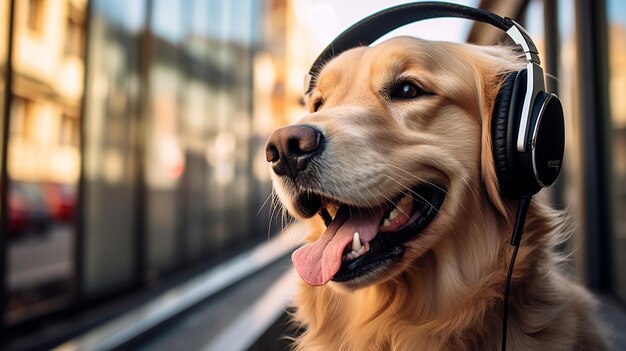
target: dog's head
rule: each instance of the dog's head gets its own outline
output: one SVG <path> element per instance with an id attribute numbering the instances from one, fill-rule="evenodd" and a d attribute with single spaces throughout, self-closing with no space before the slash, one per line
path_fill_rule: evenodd
<path id="1" fill-rule="evenodd" d="M 485 199 L 494 213 L 507 214 L 507 203 L 500 197 L 493 167 L 490 134 L 491 110 L 504 74 L 520 69 L 523 65 L 509 49 L 427 41 L 400 36 L 372 47 L 362 47 L 348 50 L 326 64 L 317 78 L 316 88 L 305 98 L 310 113 L 291 125 L 276 130 L 267 142 L 266 154 L 272 168 L 274 188 L 283 205 L 295 218 L 319 221 L 323 217 L 327 227 L 311 234 L 311 243 L 293 253 L 294 264 L 303 280 L 312 285 L 323 285 L 331 280 L 343 286 L 356 288 L 382 282 L 405 270 L 446 236 L 463 235 L 463 227 L 481 220 L 476 208 L 482 206 L 479 199 Z"/>

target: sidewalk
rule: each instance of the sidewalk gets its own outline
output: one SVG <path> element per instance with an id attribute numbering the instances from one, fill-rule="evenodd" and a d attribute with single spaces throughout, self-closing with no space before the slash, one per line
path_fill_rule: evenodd
<path id="1" fill-rule="evenodd" d="M 297 285 L 297 277 L 291 266 L 290 258 L 287 256 L 245 280 L 227 289 L 214 298 L 195 307 L 183 316 L 163 327 L 144 340 L 132 346 L 134 350 L 152 351 L 169 350 L 200 350 L 207 351 L 248 350 L 274 322 L 285 312 L 285 308 L 289 303 Z"/>
<path id="2" fill-rule="evenodd" d="M 300 223 L 295 223 L 273 239 L 231 259 L 140 304 L 121 315 L 55 348 L 61 351 L 78 350 L 145 349 L 163 349 L 164 344 L 181 347 L 186 350 L 207 348 L 221 338 L 222 333 L 232 333 L 231 329 L 239 319 L 257 312 L 252 321 L 258 324 L 246 324 L 245 337 L 237 336 L 237 350 L 244 350 L 255 342 L 253 335 L 260 336 L 282 315 L 291 298 L 297 282 L 294 272 L 288 272 L 291 266 L 289 256 L 302 240 L 305 226 Z M 274 295 L 263 295 L 267 289 L 274 289 Z"/>

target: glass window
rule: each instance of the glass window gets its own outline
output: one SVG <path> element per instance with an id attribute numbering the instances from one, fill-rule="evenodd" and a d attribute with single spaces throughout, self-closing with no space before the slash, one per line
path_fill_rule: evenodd
<path id="1" fill-rule="evenodd" d="M 612 257 L 613 277 L 616 292 L 622 300 L 626 302 L 626 215 L 626 165 L 626 36 L 626 2 L 618 0 L 607 0 L 609 69 L 609 96 L 611 112 L 612 162 L 612 182 L 611 186 L 613 222 L 613 234 L 610 245 L 613 249 Z"/>
<path id="2" fill-rule="evenodd" d="M 9 6 L 10 0 L 0 0 L 0 109 L 0 113 L 4 114 L 4 103 L 6 83 L 5 79 L 6 65 L 8 50 L 8 40 L 9 30 L 8 26 L 9 22 Z M 0 155 L 2 155 L 2 148 L 4 144 L 0 138 Z M 2 127 L 5 123 L 0 123 L 0 136 L 3 135 Z M 1 120 L 5 117 L 2 114 Z"/>
<path id="3" fill-rule="evenodd" d="M 578 95 L 580 91 L 576 89 L 578 80 L 579 60 L 577 56 L 577 45 L 574 25 L 575 17 L 574 1 L 566 0 L 559 0 L 557 4 L 559 53 L 558 72 L 557 80 L 558 84 L 558 95 L 563 107 L 566 128 L 565 151 L 563 166 L 557 184 L 562 184 L 562 203 L 566 205 L 567 211 L 570 216 L 578 221 L 574 234 L 569 244 L 578 272 L 583 272 L 586 260 L 584 246 L 585 238 L 584 227 L 581 219 L 584 218 L 584 202 L 580 201 L 583 191 L 582 145 L 580 141 L 581 131 L 581 120 Z"/>
<path id="4" fill-rule="evenodd" d="M 64 49 L 65 51 L 65 55 L 69 55 L 73 56 L 82 57 L 83 53 L 85 26 L 84 27 L 85 17 L 85 13 L 76 7 L 72 1 L 68 5 L 68 9 L 66 25 L 65 45 Z"/>
<path id="5" fill-rule="evenodd" d="M 84 127 L 84 204 L 83 211 L 84 235 L 82 251 L 84 261 L 82 281 L 86 296 L 102 295 L 132 286 L 138 280 L 138 262 L 141 258 L 137 245 L 141 219 L 137 210 L 138 198 L 138 154 L 139 150 L 138 123 L 140 116 L 140 37 L 142 25 L 145 21 L 145 1 L 97 0 L 92 3 L 89 36 L 89 58 Z"/>
<path id="6" fill-rule="evenodd" d="M 207 18 L 215 9 L 210 7 L 209 2 L 201 0 L 187 0 L 181 15 L 181 21 L 187 23 L 184 38 L 181 42 L 181 58 L 182 78 L 185 82 L 185 87 L 181 92 L 181 99 L 180 132 L 183 137 L 181 147 L 184 153 L 185 172 L 181 176 L 180 200 L 181 214 L 180 222 L 181 234 L 184 233 L 185 242 L 182 249 L 187 262 L 199 259 L 206 253 L 217 248 L 211 241 L 212 235 L 208 229 L 211 220 L 208 205 L 211 200 L 208 196 L 209 190 L 207 186 L 210 168 L 206 155 L 208 144 L 207 138 L 212 116 L 216 113 L 214 107 L 210 102 L 210 97 L 212 93 L 210 82 L 215 80 L 215 70 L 211 65 L 209 60 L 208 37 L 206 32 Z"/>
<path id="7" fill-rule="evenodd" d="M 76 301 L 77 292 L 88 300 L 160 280 L 164 275 L 201 260 L 214 262 L 266 239 L 282 228 L 281 222 L 270 227 L 271 204 L 269 171 L 263 146 L 271 131 L 302 111 L 299 101 L 302 72 L 287 68 L 287 55 L 298 55 L 301 45 L 288 50 L 287 24 L 294 20 L 286 2 L 199 0 L 92 0 L 89 14 L 85 13 L 87 0 L 16 0 L 15 62 L 16 78 L 12 97 L 8 166 L 11 239 L 8 244 L 9 310 L 14 322 Z M 310 55 L 293 60 L 300 69 L 309 63 Z M 0 21 L 10 0 L 0 0 Z M 297 76 L 297 92 L 291 88 Z"/>
<path id="8" fill-rule="evenodd" d="M 43 31 L 44 26 L 45 12 L 45 0 L 28 0 L 27 8 L 27 24 L 28 28 L 35 32 L 39 33 Z"/>
<path id="9" fill-rule="evenodd" d="M 210 99 L 215 102 L 216 107 L 210 117 L 210 124 L 208 132 L 208 144 L 206 156 L 210 166 L 208 189 L 209 208 L 217 220 L 212 223 L 213 241 L 221 247 L 252 237 L 250 222 L 253 215 L 247 205 L 252 188 L 250 182 L 251 171 L 250 166 L 250 149 L 252 98 L 251 90 L 252 80 L 252 39 L 253 23 L 258 23 L 252 16 L 252 1 L 220 2 L 211 8 L 215 17 L 220 18 L 216 33 L 208 32 L 208 38 L 218 39 L 220 50 L 209 58 L 212 65 L 218 71 L 222 72 L 218 79 L 208 82 L 212 92 Z"/>
<path id="10" fill-rule="evenodd" d="M 185 29 L 180 18 L 183 2 L 179 1 L 155 0 L 152 9 L 153 43 L 150 55 L 152 63 L 148 69 L 148 78 L 150 86 L 148 112 L 146 116 L 146 152 L 145 156 L 146 206 L 147 253 L 149 276 L 157 276 L 176 268 L 182 258 L 181 245 L 184 241 L 185 233 L 180 230 L 179 213 L 180 198 L 179 185 L 186 166 L 180 120 L 181 108 L 181 94 L 184 84 L 183 67 L 180 63 L 180 53 L 178 49 L 178 42 L 182 37 Z"/>
<path id="11" fill-rule="evenodd" d="M 553 87 L 563 106 L 565 123 L 565 152 L 563 166 L 558 179 L 551 187 L 539 193 L 555 208 L 566 208 L 567 214 L 578 221 L 575 232 L 568 242 L 561 249 L 571 252 L 574 259 L 571 272 L 574 277 L 582 277 L 585 272 L 585 264 L 586 260 L 584 247 L 585 237 L 584 227 L 580 218 L 584 218 L 583 214 L 585 210 L 584 203 L 579 201 L 583 188 L 583 179 L 580 136 L 580 119 L 577 96 L 580 92 L 574 88 L 577 86 L 578 59 L 576 55 L 576 40 L 573 26 L 574 16 L 574 2 L 567 0 L 560 0 L 555 4 L 549 4 L 556 6 L 556 27 L 558 38 L 552 38 L 560 44 L 557 48 L 546 43 L 546 39 L 545 16 L 551 15 L 544 11 L 546 5 L 540 0 L 530 0 L 524 14 L 524 25 L 538 48 L 545 77 L 546 90 Z M 550 71 L 549 57 L 558 61 L 554 63 L 556 71 Z"/>
<path id="12" fill-rule="evenodd" d="M 2 156 L 4 148 L 4 129 L 5 107 L 6 79 L 6 71 L 8 48 L 9 22 L 9 6 L 10 0 L 0 0 L 0 112 L 0 165 L 4 165 Z M 8 240 L 4 239 L 4 245 L 0 245 L 0 250 L 4 250 L 0 254 L 3 260 L 6 256 Z M 0 303 L 0 320 L 4 321 L 5 317 L 4 312 L 5 303 Z M 0 284 L 1 288 L 6 286 L 6 276 L 0 276 L 0 279 L 5 280 Z M 0 267 L 5 268 L 5 263 L 0 263 Z M 4 208 L 0 207 L 0 211 L 5 212 Z M 0 235 L 7 235 L 2 230 Z M 0 196 L 4 196 L 4 194 L 0 192 Z M 4 294 L 4 291 L 0 291 L 0 294 Z"/>
<path id="13" fill-rule="evenodd" d="M 254 177 L 252 155 L 257 155 L 266 136 L 253 140 L 252 120 L 253 104 L 253 63 L 262 13 L 258 2 L 249 0 L 236 2 L 191 0 L 176 2 L 157 0 L 154 4 L 152 18 L 153 41 L 152 63 L 149 69 L 150 93 L 149 113 L 146 122 L 146 212 L 149 276 L 157 276 L 202 257 L 209 257 L 231 247 L 253 242 L 265 237 L 266 218 L 254 218 L 262 203 L 256 198 L 262 187 L 265 195 L 259 195 L 264 201 L 269 193 L 267 176 L 260 181 Z"/>
<path id="14" fill-rule="evenodd" d="M 68 8 L 64 2 L 46 2 L 42 0 L 15 2 L 17 14 L 26 12 L 28 16 L 16 16 L 14 32 L 14 50 L 12 96 L 7 162 L 8 180 L 8 254 L 8 288 L 7 317 L 9 324 L 68 305 L 75 291 L 75 272 L 74 245 L 76 238 L 75 219 L 81 160 L 79 123 L 83 90 L 83 62 L 64 55 L 62 35 Z M 83 16 L 86 10 L 86 1 L 73 1 L 73 10 Z M 47 25 L 60 27 L 47 31 L 43 30 Z"/>

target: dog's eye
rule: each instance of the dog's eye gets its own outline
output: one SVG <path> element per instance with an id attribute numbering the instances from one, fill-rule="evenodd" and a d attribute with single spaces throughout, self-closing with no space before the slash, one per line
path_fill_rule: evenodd
<path id="1" fill-rule="evenodd" d="M 312 112 L 316 112 L 317 111 L 322 107 L 324 103 L 323 99 L 319 98 L 312 102 L 311 108 Z"/>
<path id="2" fill-rule="evenodd" d="M 418 97 L 424 93 L 422 89 L 415 84 L 411 82 L 401 82 L 392 89 L 390 94 L 390 98 L 395 99 L 412 99 Z"/>

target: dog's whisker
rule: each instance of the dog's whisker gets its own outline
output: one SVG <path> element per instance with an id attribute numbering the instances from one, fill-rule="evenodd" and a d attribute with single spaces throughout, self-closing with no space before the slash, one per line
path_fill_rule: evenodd
<path id="1" fill-rule="evenodd" d="M 368 193 L 369 192 L 373 199 L 374 197 L 375 199 L 375 195 L 374 195 L 369 187 L 365 187 L 365 191 L 366 189 Z M 369 210 L 371 215 L 374 215 L 374 211 L 372 206 L 368 206 Z M 382 196 L 385 197 L 386 200 L 389 201 L 385 196 L 375 189 L 373 189 Z M 366 201 L 366 202 L 370 203 L 367 201 Z"/>
<path id="2" fill-rule="evenodd" d="M 386 176 L 391 180 L 397 183 L 402 187 L 403 187 L 413 194 L 420 198 L 421 200 L 429 206 L 438 214 L 440 213 L 440 210 L 430 202 L 427 200 L 421 195 L 410 188 L 404 185 L 393 178 L 387 175 L 384 176 Z M 445 222 L 445 225 L 451 229 L 454 234 L 454 235 L 458 235 L 453 225 L 449 222 Z"/>
<path id="3" fill-rule="evenodd" d="M 265 207 L 272 196 L 273 188 L 272 190 L 263 203 L 255 215 L 255 218 L 257 218 L 264 207 Z"/>
<path id="4" fill-rule="evenodd" d="M 484 215 L 482 211 L 482 207 L 475 192 L 469 183 L 465 178 L 461 176 L 460 178 L 468 188 L 472 194 L 473 197 L 475 202 L 476 202 L 476 206 L 479 212 L 481 220 L 483 225 L 484 231 L 486 233 L 488 232 L 486 223 Z"/>
<path id="5" fill-rule="evenodd" d="M 426 179 L 423 179 L 397 166 L 389 164 L 384 164 L 387 166 L 398 169 L 399 170 L 410 176 L 410 177 L 419 181 L 427 184 L 434 187 L 447 195 L 448 191 L 437 184 L 430 181 Z M 461 208 L 463 209 L 465 213 L 469 214 L 469 210 L 467 208 L 464 204 L 460 203 Z M 395 174 L 401 177 L 403 175 Z M 403 177 L 405 180 L 406 178 Z"/>
<path id="6" fill-rule="evenodd" d="M 428 273 L 428 271 L 422 267 L 419 266 L 415 264 L 409 263 L 400 263 L 399 265 L 403 268 L 410 268 L 416 271 L 422 272 L 424 273 Z"/>
<path id="7" fill-rule="evenodd" d="M 270 211 L 269 221 L 268 226 L 268 240 L 271 236 L 271 228 L 274 221 L 279 212 L 282 211 L 283 207 L 282 203 L 280 202 L 276 193 L 273 189 L 271 195 L 272 197 Z"/>
<path id="8" fill-rule="evenodd" d="M 288 226 L 291 216 L 285 208 L 282 209 L 281 224 L 281 230 L 283 230 Z"/>
<path id="9" fill-rule="evenodd" d="M 270 213 L 270 214 L 268 218 L 267 227 L 267 238 L 268 242 L 271 238 L 272 234 L 272 212 L 273 210 L 271 208 Z"/>
<path id="10" fill-rule="evenodd" d="M 413 190 L 409 187 L 403 184 L 392 177 L 388 175 L 385 174 L 385 176 L 405 189 L 409 192 L 416 196 L 434 210 L 438 213 L 439 213 L 439 209 L 430 202 L 420 194 Z"/>
<path id="11" fill-rule="evenodd" d="M 277 207 L 277 210 L 275 214 L 276 221 L 280 221 L 281 230 L 284 229 L 284 224 L 285 216 L 289 215 L 286 213 L 288 213 L 285 207 L 281 205 Z M 280 203 L 280 201 L 277 202 Z"/>
<path id="12" fill-rule="evenodd" d="M 410 172 L 396 165 L 386 163 L 386 164 L 383 165 L 386 167 L 393 168 L 403 172 L 404 173 L 411 178 L 417 180 L 418 182 L 425 183 L 431 186 L 432 186 L 446 194 L 448 194 L 448 191 L 444 188 L 433 182 L 426 179 L 421 178 Z M 398 175 L 401 176 L 403 175 Z"/>
<path id="13" fill-rule="evenodd" d="M 407 214 L 404 210 L 403 208 L 397 207 L 395 206 L 395 202 L 391 199 L 389 198 L 380 191 L 376 189 L 374 189 L 380 196 L 384 197 L 387 202 L 392 206 L 394 206 L 396 210 L 397 210 L 405 216 L 410 218 L 410 214 Z"/>
<path id="14" fill-rule="evenodd" d="M 268 226 L 268 233 L 267 231 L 268 240 L 271 236 L 271 229 L 274 213 L 276 209 L 276 200 L 274 195 L 274 191 L 272 188 L 272 192 L 270 194 L 271 202 L 269 211 Z"/>

